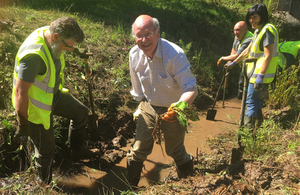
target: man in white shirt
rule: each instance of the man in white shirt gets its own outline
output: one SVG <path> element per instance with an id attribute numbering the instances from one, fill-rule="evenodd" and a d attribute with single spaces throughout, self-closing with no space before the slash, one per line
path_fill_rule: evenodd
<path id="1" fill-rule="evenodd" d="M 183 50 L 175 44 L 164 39 L 160 38 L 160 29 L 158 20 L 148 15 L 139 15 L 136 19 L 132 26 L 132 33 L 137 44 L 130 51 L 129 61 L 132 86 L 131 94 L 135 100 L 140 102 L 138 111 L 134 114 L 138 116 L 137 125 L 137 130 L 134 142 L 131 146 L 127 156 L 127 180 L 133 186 L 137 186 L 139 181 L 143 165 L 143 162 L 152 151 L 154 140 L 152 136 L 156 120 L 156 116 L 164 113 L 168 114 L 167 109 L 173 103 L 175 104 L 184 100 L 190 106 L 197 95 L 197 89 L 196 80 L 190 69 L 190 64 Z M 184 178 L 193 173 L 193 157 L 187 153 L 184 144 L 185 130 L 179 123 L 175 115 L 171 120 L 162 121 L 161 127 L 164 134 L 166 153 L 173 158 L 176 164 L 179 178 Z"/>

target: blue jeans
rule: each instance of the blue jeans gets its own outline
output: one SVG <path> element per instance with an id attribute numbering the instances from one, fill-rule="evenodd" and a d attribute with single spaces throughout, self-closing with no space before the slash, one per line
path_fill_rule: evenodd
<path id="1" fill-rule="evenodd" d="M 257 111 L 262 109 L 260 98 L 262 91 L 262 89 L 255 91 L 254 87 L 254 83 L 249 83 L 248 88 L 246 103 L 247 108 L 246 113 L 247 116 L 250 117 L 256 117 L 257 115 Z"/>

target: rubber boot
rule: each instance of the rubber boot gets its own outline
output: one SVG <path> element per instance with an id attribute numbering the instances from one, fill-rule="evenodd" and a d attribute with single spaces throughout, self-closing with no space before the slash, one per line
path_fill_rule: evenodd
<path id="1" fill-rule="evenodd" d="M 176 169 L 177 168 L 178 177 L 181 179 L 182 178 L 186 178 L 193 173 L 194 169 L 193 158 L 192 156 L 192 159 L 182 165 L 177 165 Z"/>
<path id="2" fill-rule="evenodd" d="M 43 181 L 41 182 L 43 182 L 48 185 L 49 184 L 51 183 L 52 179 L 52 170 L 51 166 L 49 167 L 38 167 L 37 169 L 39 178 Z"/>
<path id="3" fill-rule="evenodd" d="M 131 186 L 136 187 L 137 187 L 137 186 L 139 182 L 143 166 L 143 162 L 133 161 L 131 161 L 127 160 L 127 180 Z"/>
<path id="4" fill-rule="evenodd" d="M 263 115 L 262 110 L 258 110 L 256 120 L 255 125 L 257 129 L 262 125 L 263 121 Z"/>
<path id="5" fill-rule="evenodd" d="M 69 132 L 69 141 L 71 150 L 71 154 L 73 158 L 73 160 L 88 159 L 96 157 L 96 153 L 84 147 L 83 144 L 85 140 L 85 133 L 86 135 L 85 129 L 76 130 L 72 130 L 70 127 Z"/>
<path id="6" fill-rule="evenodd" d="M 255 128 L 256 117 L 249 117 L 245 115 L 244 120 L 244 126 L 251 131 L 254 141 L 256 137 L 256 126 Z"/>
<path id="7" fill-rule="evenodd" d="M 253 130 L 255 126 L 255 121 L 256 117 L 248 117 L 246 114 L 244 117 L 244 125 L 247 129 L 251 129 L 253 132 Z"/>

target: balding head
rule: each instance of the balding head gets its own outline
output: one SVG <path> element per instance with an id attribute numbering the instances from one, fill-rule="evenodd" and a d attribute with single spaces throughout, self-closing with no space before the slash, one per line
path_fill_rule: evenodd
<path id="1" fill-rule="evenodd" d="M 157 33 L 160 29 L 159 21 L 155 18 L 150 17 L 152 16 L 146 15 L 141 15 L 139 16 L 138 16 L 132 25 L 132 36 L 135 37 L 135 29 L 144 25 L 154 25 L 155 29 L 155 30 Z"/>
<path id="2" fill-rule="evenodd" d="M 153 58 L 157 48 L 158 43 L 160 36 L 159 23 L 157 19 L 152 17 L 148 15 L 141 15 L 136 18 L 136 19 L 132 25 L 132 34 L 135 39 L 138 46 L 146 55 L 152 59 Z"/>
<path id="3" fill-rule="evenodd" d="M 241 41 L 245 36 L 247 32 L 247 26 L 246 22 L 242 21 L 240 21 L 236 23 L 234 27 L 234 34 L 237 39 Z"/>

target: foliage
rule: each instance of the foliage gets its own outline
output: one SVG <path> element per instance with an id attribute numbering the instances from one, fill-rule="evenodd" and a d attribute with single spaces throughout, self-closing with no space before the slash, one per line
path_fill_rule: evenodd
<path id="1" fill-rule="evenodd" d="M 264 160 L 271 156 L 275 157 L 280 155 L 284 153 L 299 153 L 300 156 L 299 150 L 300 146 L 299 138 L 300 138 L 299 130 L 284 130 L 280 125 L 280 124 L 273 119 L 265 120 L 261 126 L 253 132 L 252 130 L 245 128 L 241 128 L 239 132 L 241 139 L 242 144 L 246 146 L 244 152 L 245 158 L 248 158 L 258 160 Z"/>
<path id="2" fill-rule="evenodd" d="M 195 121 L 199 120 L 198 114 L 192 108 L 188 107 L 188 103 L 185 101 L 181 101 L 176 104 L 176 105 L 172 107 L 172 110 L 177 114 L 177 118 L 181 126 L 184 127 L 185 131 L 188 133 L 187 127 L 188 125 L 188 119 Z"/>
<path id="3" fill-rule="evenodd" d="M 253 159 L 257 159 L 258 157 L 263 155 L 267 156 L 271 155 L 273 151 L 273 147 L 272 144 L 277 141 L 278 137 L 278 130 L 280 129 L 278 125 L 272 120 L 268 120 L 263 123 L 261 127 L 255 130 L 255 132 L 254 133 L 252 129 L 249 129 L 242 127 L 239 132 L 239 133 L 241 137 L 241 141 L 246 147 L 245 151 L 245 155 L 249 156 Z"/>
<path id="4" fill-rule="evenodd" d="M 276 11 L 277 6 L 278 2 L 278 0 L 263 0 L 263 2 L 266 6 L 269 14 L 270 17 L 274 11 Z"/>
<path id="5" fill-rule="evenodd" d="M 289 105 L 293 105 L 297 107 L 299 107 L 298 97 L 299 95 L 299 87 L 298 89 L 300 79 L 299 78 L 298 74 L 299 70 L 300 67 L 295 67 L 297 66 L 293 65 L 287 69 L 284 67 L 282 72 L 278 71 L 276 75 L 276 78 L 274 87 L 270 86 L 269 91 L 269 107 L 272 108 L 279 109 L 285 107 Z"/>
<path id="6" fill-rule="evenodd" d="M 200 105 L 204 106 L 202 97 L 211 95 L 221 79 L 222 72 L 217 68 L 216 63 L 220 56 L 229 54 L 232 45 L 233 37 L 232 29 L 236 21 L 243 20 L 248 9 L 253 5 L 240 1 L 232 1 L 224 0 L 220 1 L 202 0 L 173 0 L 169 1 L 151 0 L 137 0 L 127 1 L 117 0 L 113 1 L 73 0 L 54 1 L 42 0 L 7 1 L 13 6 L 0 7 L 0 17 L 1 21 L 13 22 L 13 26 L 0 30 L 0 109 L 13 110 L 11 103 L 12 75 L 14 66 L 14 59 L 18 49 L 27 36 L 36 28 L 47 25 L 53 20 L 59 17 L 70 16 L 76 19 L 85 32 L 85 42 L 75 47 L 86 48 L 94 54 L 89 60 L 91 71 L 91 78 L 93 85 L 93 94 L 96 113 L 106 119 L 115 118 L 119 107 L 129 107 L 133 105 L 129 91 L 131 87 L 128 65 L 128 52 L 133 47 L 134 43 L 130 33 L 132 23 L 136 16 L 142 13 L 146 13 L 158 18 L 161 24 L 161 36 L 177 44 L 183 48 L 191 64 L 191 68 L 196 77 L 199 91 L 198 97 Z M 262 157 L 264 151 L 268 155 L 281 152 L 280 147 L 286 146 L 290 152 L 297 153 L 299 147 L 299 129 L 295 130 L 293 135 L 297 140 L 289 139 L 288 144 L 283 143 L 277 147 L 275 138 L 283 137 L 286 133 L 277 126 L 273 121 L 264 124 L 258 132 L 256 141 L 251 140 L 252 136 L 245 134 L 245 143 L 248 147 L 248 155 L 252 158 Z M 82 60 L 67 51 L 65 56 L 67 71 L 66 85 L 69 87 L 70 93 L 86 105 L 89 105 L 88 91 L 86 85 L 85 74 Z M 278 82 L 278 91 L 272 91 L 270 100 L 274 107 L 284 104 L 289 105 L 297 101 L 290 96 L 297 97 L 296 86 L 300 83 L 293 73 L 288 76 L 286 72 L 286 78 L 293 77 L 293 85 Z M 60 131 L 68 127 L 69 121 L 61 119 L 55 119 L 55 136 L 57 143 L 63 145 L 65 140 L 61 137 Z M 9 192 L 24 194 L 24 183 L 16 182 L 9 186 Z M 35 194 L 51 193 L 52 188 L 46 192 L 37 187 Z M 269 0 L 267 4 L 269 11 L 273 9 L 275 1 Z M 17 177 L 27 179 L 29 175 L 21 175 Z M 275 94 L 284 96 L 279 100 Z M 57 146 L 56 151 L 62 150 L 61 146 Z M 284 76 L 279 76 L 283 82 Z M 122 192 L 126 194 L 131 194 L 131 192 Z M 186 120 L 181 124 L 186 125 Z M 238 75 L 232 74 L 232 78 Z M 294 68 L 292 72 L 297 72 Z M 32 176 L 36 174 L 28 174 Z"/>

